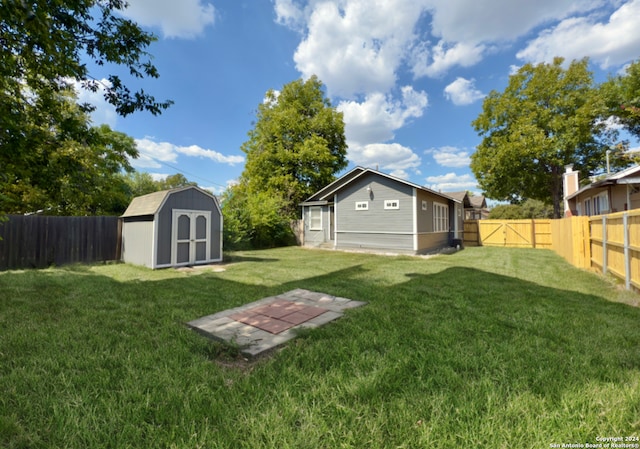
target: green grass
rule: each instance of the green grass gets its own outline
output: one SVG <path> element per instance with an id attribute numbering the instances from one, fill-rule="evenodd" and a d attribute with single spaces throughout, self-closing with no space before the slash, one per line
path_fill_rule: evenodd
<path id="1" fill-rule="evenodd" d="M 36 271 L 0 272 L 0 448 L 480 448 L 548 448 L 552 444 L 595 443 L 597 437 L 640 435 L 640 312 L 637 295 L 625 292 L 608 279 L 573 268 L 550 251 L 471 247 L 453 255 L 431 258 L 392 257 L 287 248 L 230 254 L 226 272 L 153 270 L 124 265 L 77 266 Z M 269 356 L 248 364 L 234 357 L 234 352 L 189 330 L 184 322 L 295 288 L 304 288 L 369 302 L 367 306 L 348 311 L 342 319 L 304 334 Z"/>

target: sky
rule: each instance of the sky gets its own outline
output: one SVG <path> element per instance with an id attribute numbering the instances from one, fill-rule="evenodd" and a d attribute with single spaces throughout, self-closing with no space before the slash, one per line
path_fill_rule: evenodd
<path id="1" fill-rule="evenodd" d="M 333 106 L 343 113 L 348 149 L 349 170 L 360 164 L 442 192 L 467 190 L 482 193 L 469 167 L 470 159 L 481 139 L 470 124 L 481 112 L 483 99 L 492 89 L 502 93 L 512 73 L 526 63 L 551 62 L 556 55 L 569 61 L 588 57 L 597 83 L 622 72 L 625 66 L 640 57 L 640 0 L 180 0 L 128 0 L 129 6 L 123 13 L 159 38 L 148 49 L 161 76 L 157 79 L 136 80 L 123 76 L 124 83 L 133 88 L 142 88 L 160 101 L 171 99 L 175 104 L 157 117 L 143 111 L 122 118 L 95 93 L 80 92 L 80 100 L 93 103 L 97 108 L 92 117 L 94 124 L 104 123 L 135 138 L 140 157 L 130 162 L 136 170 L 152 174 L 157 180 L 177 172 L 218 195 L 237 180 L 244 168 L 245 155 L 240 148 L 254 126 L 257 108 L 268 90 L 281 90 L 286 83 L 318 75 Z M 123 70 L 113 67 L 95 68 L 91 75 L 98 79 Z M 632 148 L 640 147 L 639 142 L 631 141 Z"/>

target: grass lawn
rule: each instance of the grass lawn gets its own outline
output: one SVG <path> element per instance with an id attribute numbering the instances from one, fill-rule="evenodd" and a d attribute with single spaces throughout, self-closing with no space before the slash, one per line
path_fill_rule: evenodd
<path id="1" fill-rule="evenodd" d="M 0 272 L 0 448 L 547 448 L 551 445 L 597 443 L 599 437 L 640 437 L 640 317 L 639 296 L 620 290 L 612 281 L 572 267 L 550 251 L 494 248 L 469 248 L 452 255 L 430 258 L 392 257 L 286 248 L 232 254 L 225 272 L 153 270 L 124 265 L 76 266 L 36 271 Z M 369 302 L 334 323 L 305 332 L 282 349 L 249 364 L 234 358 L 234 351 L 188 330 L 184 322 L 296 288 L 303 288 Z"/>

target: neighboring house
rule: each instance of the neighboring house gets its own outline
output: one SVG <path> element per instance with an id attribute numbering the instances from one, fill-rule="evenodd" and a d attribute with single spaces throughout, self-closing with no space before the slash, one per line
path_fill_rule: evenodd
<path id="1" fill-rule="evenodd" d="M 194 186 L 156 192 L 134 198 L 122 217 L 122 258 L 124 262 L 146 266 L 153 269 L 218 262 L 222 260 L 222 213 L 217 199 L 211 194 Z"/>
<path id="2" fill-rule="evenodd" d="M 468 191 L 463 191 L 461 192 L 445 192 L 445 194 L 453 198 L 462 202 L 464 209 L 464 220 L 475 220 L 488 218 L 489 212 L 485 197 L 481 195 L 470 195 Z"/>
<path id="3" fill-rule="evenodd" d="M 619 172 L 608 175 L 586 186 L 579 188 L 578 172 L 573 170 L 573 166 L 567 166 L 566 171 L 563 175 L 564 199 L 564 208 L 565 216 L 590 216 L 611 213 L 640 208 L 640 165 L 635 165 Z"/>
<path id="4" fill-rule="evenodd" d="M 461 242 L 463 228 L 462 203 L 446 195 L 375 170 L 357 167 L 317 192 L 301 204 L 304 224 L 303 242 L 305 246 L 389 251 L 398 253 L 417 254 L 432 252 Z"/>

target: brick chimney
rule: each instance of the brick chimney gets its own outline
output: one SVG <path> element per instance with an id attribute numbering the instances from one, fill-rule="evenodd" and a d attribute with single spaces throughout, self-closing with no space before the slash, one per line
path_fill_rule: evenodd
<path id="1" fill-rule="evenodd" d="M 567 198 L 578 191 L 579 187 L 579 172 L 573 170 L 573 165 L 564 166 L 566 170 L 563 176 L 563 188 L 564 210 L 565 218 L 573 215 L 572 211 L 570 210 L 569 203 Z"/>

